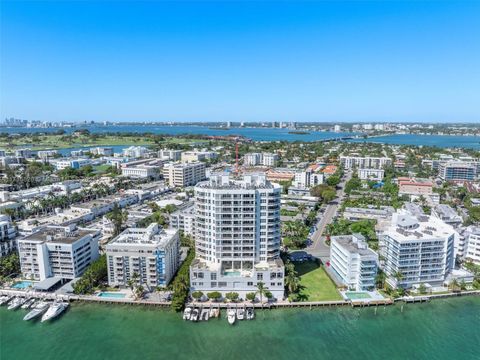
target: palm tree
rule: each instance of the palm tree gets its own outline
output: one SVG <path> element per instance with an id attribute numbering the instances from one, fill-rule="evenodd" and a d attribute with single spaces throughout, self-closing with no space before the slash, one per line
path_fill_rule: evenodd
<path id="1" fill-rule="evenodd" d="M 257 288 L 257 292 L 256 290 L 255 294 L 258 294 L 260 298 L 260 303 L 263 304 L 263 296 L 265 296 L 268 289 L 263 282 L 258 282 L 256 286 Z"/>
<path id="2" fill-rule="evenodd" d="M 375 282 L 379 287 L 384 288 L 386 283 L 386 277 L 387 279 L 386 273 L 380 270 L 379 271 L 375 278 Z"/>
<path id="3" fill-rule="evenodd" d="M 394 279 L 395 278 L 397 282 L 397 288 L 400 281 L 404 279 L 404 276 L 402 272 L 400 271 L 396 271 L 393 275 Z"/>
<path id="4" fill-rule="evenodd" d="M 451 280 L 448 286 L 451 290 L 455 292 L 456 290 L 457 292 L 460 287 L 460 284 L 457 279 L 453 279 L 452 282 Z"/>

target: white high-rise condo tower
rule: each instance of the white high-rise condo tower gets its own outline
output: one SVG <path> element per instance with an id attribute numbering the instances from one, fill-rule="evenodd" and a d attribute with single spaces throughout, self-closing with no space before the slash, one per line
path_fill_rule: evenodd
<path id="1" fill-rule="evenodd" d="M 275 298 L 282 299 L 284 292 L 284 265 L 280 258 L 280 206 L 281 186 L 267 181 L 264 175 L 246 175 L 241 179 L 235 179 L 227 175 L 212 175 L 209 181 L 199 183 L 195 188 L 195 213 L 196 217 L 195 235 L 196 258 L 192 263 L 190 270 L 191 276 L 191 290 L 204 292 L 219 291 L 224 295 L 228 292 L 237 292 L 243 299 L 247 293 L 256 291 L 258 282 L 263 282 Z"/>

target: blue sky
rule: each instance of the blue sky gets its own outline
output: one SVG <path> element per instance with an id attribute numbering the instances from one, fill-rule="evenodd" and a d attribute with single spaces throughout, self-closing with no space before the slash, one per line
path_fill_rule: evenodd
<path id="1" fill-rule="evenodd" d="M 443 1 L 439 2 L 306 2 L 302 3 L 274 2 L 118 2 L 2 1 L 0 11 L 1 49 L 0 60 L 0 116 L 57 121 L 105 120 L 116 121 L 415 121 L 441 122 L 480 121 L 480 2 Z"/>

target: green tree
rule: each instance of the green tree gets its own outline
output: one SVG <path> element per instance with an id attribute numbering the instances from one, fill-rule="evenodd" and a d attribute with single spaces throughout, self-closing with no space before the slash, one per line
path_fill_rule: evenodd
<path id="1" fill-rule="evenodd" d="M 197 301 L 198 301 L 204 296 L 203 292 L 199 291 L 195 291 L 192 293 L 192 297 Z"/>
<path id="2" fill-rule="evenodd" d="M 228 300 L 232 302 L 236 302 L 239 298 L 239 294 L 236 292 L 227 292 L 225 296 Z"/>
<path id="3" fill-rule="evenodd" d="M 222 297 L 221 293 L 217 291 L 215 291 L 207 293 L 207 297 L 211 300 L 213 301 L 217 301 L 221 299 Z"/>
<path id="4" fill-rule="evenodd" d="M 256 297 L 256 296 L 255 292 L 250 292 L 246 294 L 246 299 L 252 302 L 254 302 Z"/>

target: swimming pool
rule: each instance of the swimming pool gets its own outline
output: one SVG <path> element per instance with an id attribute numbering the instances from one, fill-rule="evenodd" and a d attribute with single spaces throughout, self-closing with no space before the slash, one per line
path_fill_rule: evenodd
<path id="1" fill-rule="evenodd" d="M 12 288 L 19 289 L 25 289 L 33 286 L 34 283 L 31 281 L 19 281 L 21 282 L 16 282 L 12 287 Z"/>
<path id="2" fill-rule="evenodd" d="M 125 298 L 126 294 L 124 293 L 105 292 L 102 292 L 97 295 L 98 297 L 107 298 Z"/>
<path id="3" fill-rule="evenodd" d="M 345 295 L 351 300 L 367 299 L 371 299 L 373 297 L 367 292 L 345 292 Z"/>

